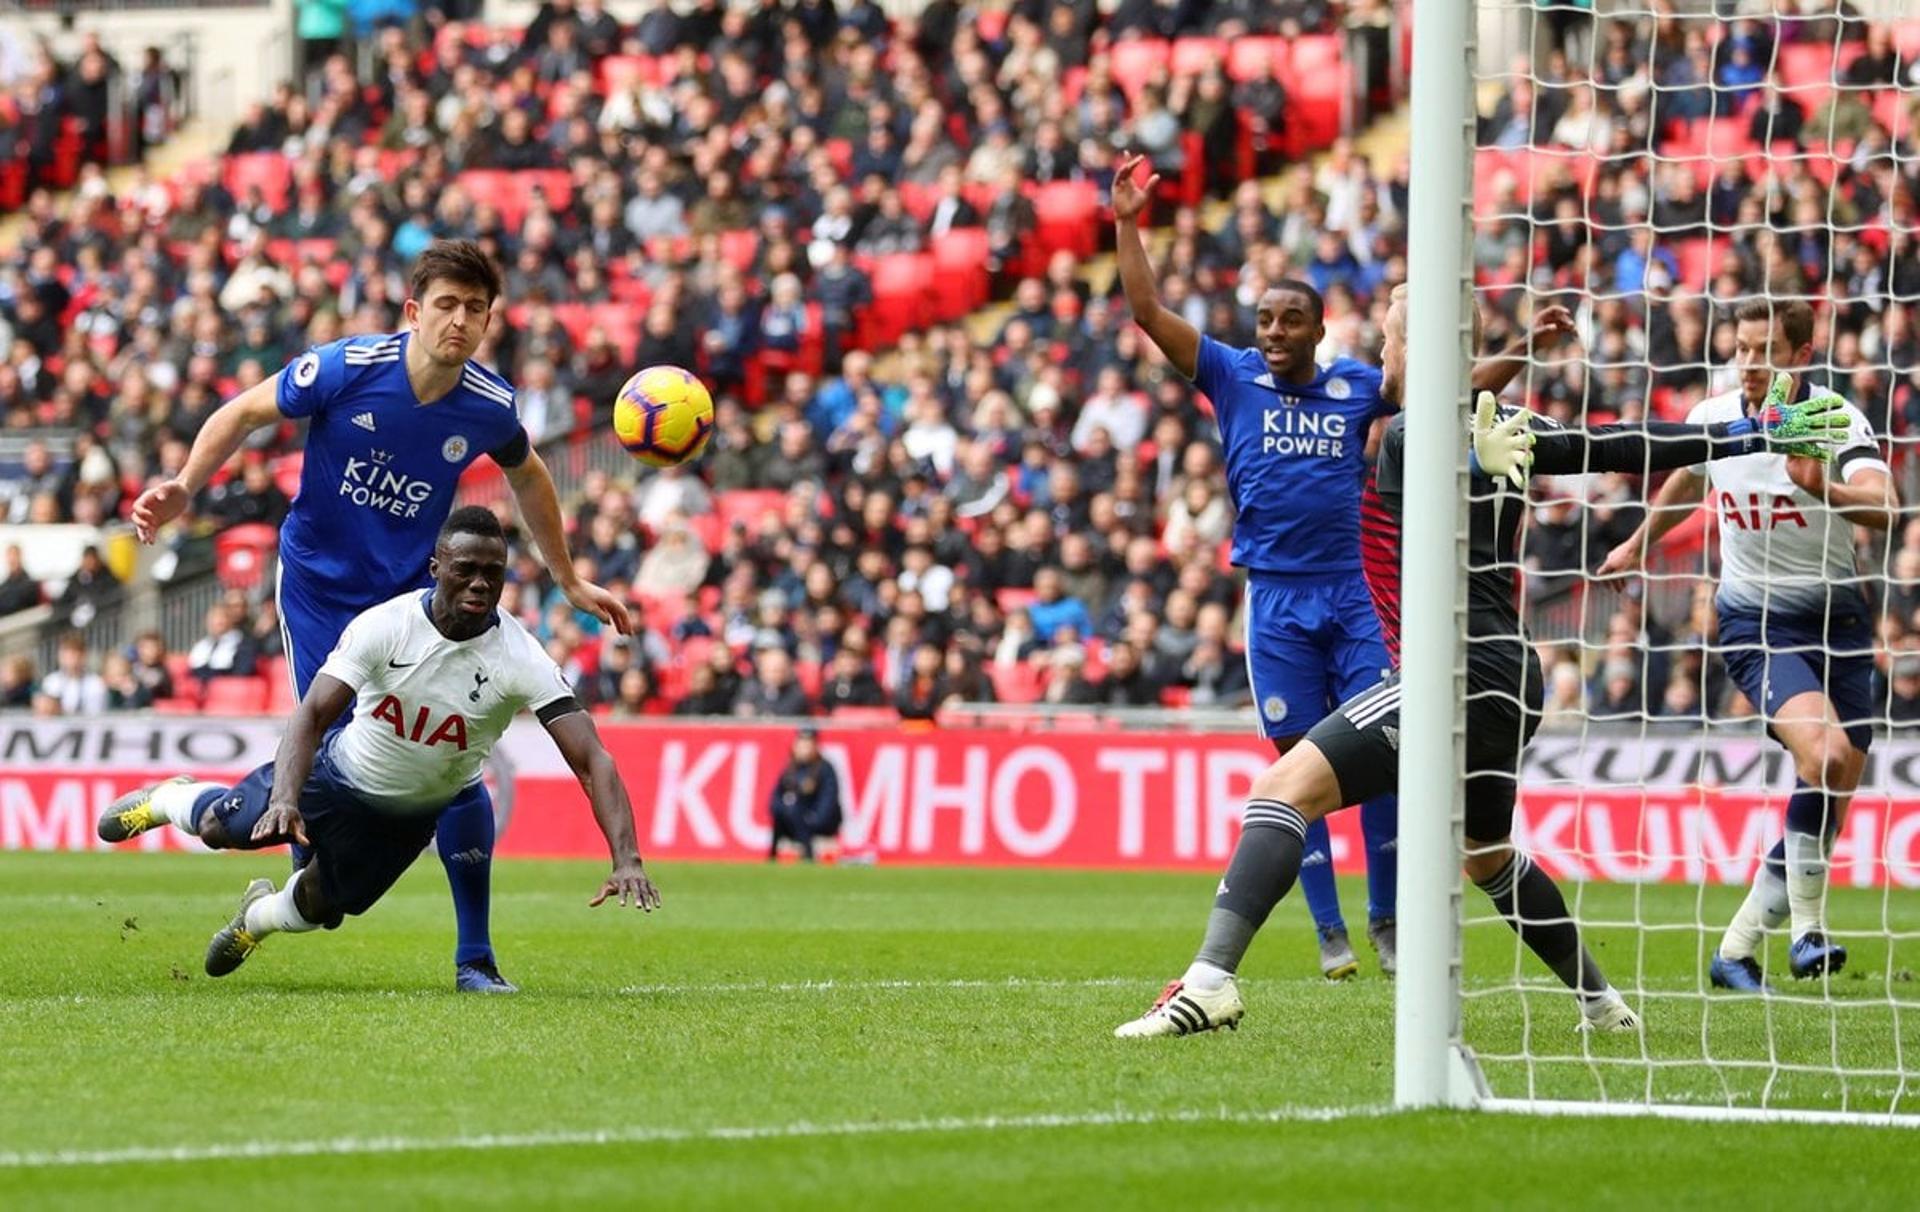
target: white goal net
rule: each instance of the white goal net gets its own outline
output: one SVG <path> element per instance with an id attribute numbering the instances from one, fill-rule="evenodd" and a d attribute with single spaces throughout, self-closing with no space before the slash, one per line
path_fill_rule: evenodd
<path id="1" fill-rule="evenodd" d="M 1536 475 L 1519 507 L 1529 512 L 1513 579 L 1543 675 L 1544 721 L 1521 766 L 1514 841 L 1559 883 L 1588 948 L 1643 1021 L 1638 1032 L 1583 1033 L 1573 998 L 1470 884 L 1463 889 L 1458 1031 L 1494 1105 L 1719 1115 L 1920 1117 L 1920 511 L 1920 248 L 1920 9 L 1801 0 L 1640 0 L 1632 5 L 1480 0 L 1471 89 L 1477 116 L 1466 249 L 1489 348 L 1502 347 L 1553 305 L 1572 312 L 1574 337 L 1529 359 L 1502 397 L 1570 427 L 1685 420 L 1740 392 L 1740 310 L 1756 300 L 1773 327 L 1804 302 L 1814 313 L 1806 366 L 1785 365 L 1864 413 L 1879 449 L 1824 469 L 1832 486 L 1881 466 L 1903 507 L 1879 526 L 1836 487 L 1812 501 L 1760 473 L 1687 471 L 1708 499 L 1655 543 L 1640 526 L 1667 473 Z M 1751 967 L 1771 992 L 1716 988 L 1714 960 L 1763 869 L 1798 793 L 1825 815 L 1824 843 L 1789 851 L 1805 872 L 1779 881 Z M 1806 670 L 1867 747 L 1850 805 L 1843 761 L 1819 766 L 1828 796 L 1795 781 L 1808 768 L 1771 735 Z M 1768 581 L 1823 529 L 1852 564 L 1826 576 L 1815 635 L 1798 632 L 1807 586 Z M 1821 916 L 1827 944 L 1846 948 L 1844 968 L 1796 979 L 1793 934 Z M 1805 881 L 1824 856 L 1827 891 L 1809 918 Z M 1623 544 L 1643 567 L 1623 577 L 1599 572 Z M 1717 608 L 1716 592 L 1738 579 L 1758 603 Z M 1731 543 L 1758 559 L 1761 577 L 1725 565 Z"/>

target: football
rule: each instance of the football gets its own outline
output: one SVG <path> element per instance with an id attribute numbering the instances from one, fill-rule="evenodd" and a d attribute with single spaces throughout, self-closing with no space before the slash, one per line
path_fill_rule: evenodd
<path id="1" fill-rule="evenodd" d="M 708 389 L 694 374 L 675 366 L 655 366 L 637 372 L 620 389 L 613 411 L 613 431 L 625 449 L 637 459 L 653 467 L 676 466 L 698 457 L 706 446 L 714 428 L 714 405 Z"/>

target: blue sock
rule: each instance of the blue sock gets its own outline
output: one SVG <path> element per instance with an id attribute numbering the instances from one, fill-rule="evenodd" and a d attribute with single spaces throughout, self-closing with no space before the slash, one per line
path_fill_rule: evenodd
<path id="1" fill-rule="evenodd" d="M 1368 911 L 1370 922 L 1395 917 L 1397 879 L 1397 831 L 1398 803 L 1396 795 L 1388 794 L 1363 803 L 1360 813 L 1367 860 Z"/>
<path id="2" fill-rule="evenodd" d="M 1784 883 L 1786 874 L 1784 862 L 1785 856 L 1785 843 L 1783 839 L 1775 843 L 1764 859 L 1764 865 L 1767 871 Z"/>
<path id="3" fill-rule="evenodd" d="M 1316 926 L 1321 929 L 1345 928 L 1333 866 L 1329 830 L 1324 818 L 1311 822 L 1307 828 L 1299 875 L 1299 883 Z"/>
<path id="4" fill-rule="evenodd" d="M 450 883 L 457 924 L 456 964 L 493 959 L 489 928 L 490 900 L 490 867 L 495 838 L 492 798 L 482 783 L 464 790 L 441 814 L 436 831 L 437 847 Z"/>
<path id="5" fill-rule="evenodd" d="M 1799 833 L 1828 838 L 1837 832 L 1839 822 L 1828 793 L 1796 780 L 1796 790 L 1787 803 L 1785 814 L 1786 830 L 1791 833 Z"/>

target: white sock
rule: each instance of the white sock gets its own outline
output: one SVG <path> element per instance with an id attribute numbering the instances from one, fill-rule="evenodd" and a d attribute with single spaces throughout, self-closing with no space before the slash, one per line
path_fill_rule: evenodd
<path id="1" fill-rule="evenodd" d="M 1829 858 L 1823 839 L 1817 835 L 1788 832 L 1785 838 L 1786 885 L 1794 940 L 1812 931 L 1824 932 L 1824 902 L 1828 879 Z"/>
<path id="2" fill-rule="evenodd" d="M 305 932 L 317 929 L 319 924 L 307 921 L 300 913 L 295 904 L 295 890 L 306 873 L 304 868 L 294 874 L 280 891 L 256 901 L 246 909 L 245 929 L 256 938 L 276 932 Z"/>
<path id="3" fill-rule="evenodd" d="M 1182 979 L 1183 983 L 1189 987 L 1202 992 L 1210 992 L 1221 988 L 1232 978 L 1232 974 L 1216 965 L 1197 960 L 1192 963 Z"/>
<path id="4" fill-rule="evenodd" d="M 1724 934 L 1719 949 L 1722 956 L 1728 959 L 1751 959 L 1763 944 L 1765 931 L 1779 928 L 1789 917 L 1788 888 L 1784 880 L 1763 862 L 1748 895 Z"/>
<path id="5" fill-rule="evenodd" d="M 155 790 L 151 803 L 155 812 L 183 831 L 194 835 L 198 834 L 197 822 L 194 818 L 194 805 L 201 795 L 209 791 L 226 791 L 231 789 L 224 785 L 207 782 L 195 782 L 184 784 L 166 783 Z"/>

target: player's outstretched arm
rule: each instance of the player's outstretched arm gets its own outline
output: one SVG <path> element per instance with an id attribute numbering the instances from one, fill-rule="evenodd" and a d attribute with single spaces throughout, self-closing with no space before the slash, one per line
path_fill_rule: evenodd
<path id="1" fill-rule="evenodd" d="M 251 836 L 256 842 L 280 837 L 308 844 L 298 804 L 300 795 L 310 774 L 320 741 L 353 700 L 355 689 L 330 675 L 318 673 L 294 713 L 275 755 L 273 785 L 267 809 L 254 826 Z"/>
<path id="2" fill-rule="evenodd" d="M 516 466 L 503 468 L 524 519 L 542 556 L 570 603 L 615 627 L 623 635 L 633 633 L 632 619 L 626 604 L 605 589 L 582 579 L 576 572 L 565 535 L 561 508 L 550 472 L 537 452 L 532 452 Z"/>
<path id="3" fill-rule="evenodd" d="M 135 500 L 130 516 L 139 542 L 152 544 L 159 528 L 179 516 L 215 473 L 231 457 L 249 433 L 283 419 L 277 401 L 279 373 L 243 391 L 215 411 L 195 437 L 187 461 L 178 476 L 147 489 Z"/>
<path id="4" fill-rule="evenodd" d="M 608 843 L 613 865 L 611 873 L 589 905 L 593 908 L 612 898 L 650 912 L 661 905 L 661 896 L 646 873 L 638 849 L 630 803 L 614 761 L 601 742 L 590 717 L 583 711 L 573 711 L 550 720 L 545 726 L 589 797 L 597 822 Z"/>
<path id="5" fill-rule="evenodd" d="M 1600 576 L 1621 575 L 1639 570 L 1647 553 L 1668 533 L 1686 520 L 1706 496 L 1707 479 L 1691 468 L 1683 468 L 1673 472 L 1662 486 L 1649 506 L 1646 518 L 1633 534 L 1611 551 L 1596 573 Z"/>
<path id="6" fill-rule="evenodd" d="M 1149 176 L 1143 186 L 1133 179 L 1144 158 L 1138 154 L 1125 158 L 1117 169 L 1112 188 L 1112 204 L 1116 221 L 1116 248 L 1119 273 L 1132 318 L 1182 375 L 1192 380 L 1197 373 L 1200 345 L 1200 332 L 1160 303 L 1153 270 L 1140 229 L 1140 221 L 1159 179 L 1157 174 Z"/>

